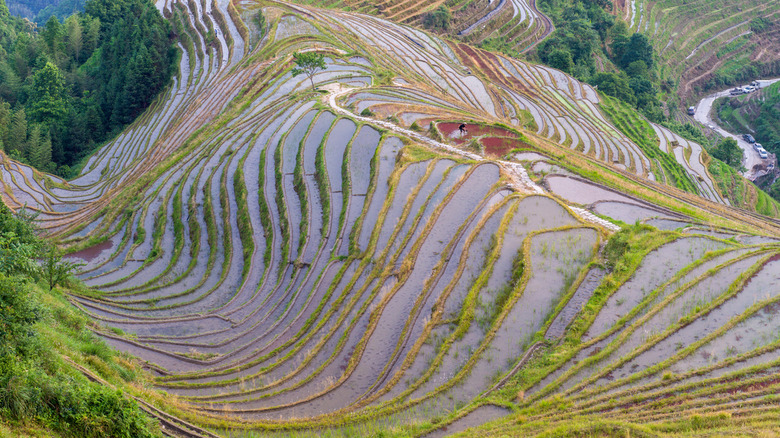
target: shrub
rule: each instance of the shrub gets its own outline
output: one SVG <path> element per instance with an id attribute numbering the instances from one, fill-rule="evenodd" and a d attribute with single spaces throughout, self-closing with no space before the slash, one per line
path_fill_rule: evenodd
<path id="1" fill-rule="evenodd" d="M 433 30 L 444 31 L 449 30 L 452 17 L 450 11 L 445 6 L 441 5 L 437 9 L 426 14 L 423 19 L 423 25 L 427 28 Z"/>

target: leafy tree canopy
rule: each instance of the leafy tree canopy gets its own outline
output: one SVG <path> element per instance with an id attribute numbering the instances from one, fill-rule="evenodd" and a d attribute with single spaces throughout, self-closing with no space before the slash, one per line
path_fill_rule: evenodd
<path id="1" fill-rule="evenodd" d="M 314 89 L 313 75 L 320 70 L 325 70 L 327 67 L 324 60 L 324 54 L 310 51 L 308 52 L 297 52 L 293 53 L 293 59 L 296 65 L 291 72 L 293 76 L 297 76 L 300 74 L 305 74 L 311 82 L 312 89 Z"/>

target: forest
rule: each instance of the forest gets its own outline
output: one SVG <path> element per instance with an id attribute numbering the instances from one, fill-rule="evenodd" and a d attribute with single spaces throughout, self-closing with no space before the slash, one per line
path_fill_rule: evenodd
<path id="1" fill-rule="evenodd" d="M 654 48 L 646 36 L 640 33 L 631 33 L 626 22 L 618 20 L 609 12 L 613 7 L 612 2 L 601 0 L 581 0 L 573 2 L 563 2 L 555 0 L 542 0 L 539 5 L 555 22 L 555 31 L 537 47 L 540 61 L 574 76 L 580 80 L 598 86 L 599 90 L 623 101 L 638 109 L 653 122 L 661 122 L 665 119 L 658 96 L 659 82 L 653 60 Z M 615 65 L 612 69 L 597 68 L 597 61 Z"/>
<path id="2" fill-rule="evenodd" d="M 4 0 L 0 0 L 0 145 L 9 156 L 39 169 L 66 177 L 73 176 L 79 167 L 79 163 L 101 144 L 114 136 L 148 107 L 169 81 L 173 71 L 176 49 L 172 46 L 173 35 L 170 25 L 159 13 L 150 0 L 88 0 L 83 13 L 71 15 L 61 22 L 53 15 L 40 27 L 30 21 L 11 15 Z"/>
<path id="3" fill-rule="evenodd" d="M 44 25 L 49 18 L 54 15 L 63 20 L 73 14 L 83 11 L 85 0 L 8 0 L 7 5 L 10 12 L 13 15 L 29 19 L 39 25 Z"/>

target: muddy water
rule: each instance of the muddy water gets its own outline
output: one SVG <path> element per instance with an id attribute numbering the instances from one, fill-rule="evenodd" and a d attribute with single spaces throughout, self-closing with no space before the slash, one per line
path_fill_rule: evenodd
<path id="1" fill-rule="evenodd" d="M 320 114 L 306 139 L 304 147 L 303 168 L 305 173 L 312 175 L 316 173 L 316 157 L 317 151 L 327 132 L 331 127 L 336 117 L 333 113 L 327 111 Z"/>
<path id="2" fill-rule="evenodd" d="M 568 177 L 551 175 L 544 179 L 552 192 L 570 202 L 583 205 L 588 205 L 600 201 L 618 201 L 626 203 L 639 204 L 638 202 L 620 194 L 594 184 L 578 179 Z"/>
<path id="3" fill-rule="evenodd" d="M 555 318 L 545 334 L 545 339 L 549 340 L 553 340 L 562 336 L 568 326 L 585 305 L 606 274 L 606 270 L 599 268 L 593 268 L 588 273 L 567 304 Z"/>
<path id="4" fill-rule="evenodd" d="M 682 229 L 692 225 L 691 223 L 683 221 L 678 220 L 666 219 L 650 219 L 643 222 L 649 225 L 653 226 L 661 230 L 673 230 Z"/>
<path id="5" fill-rule="evenodd" d="M 504 216 L 512 206 L 508 204 L 491 217 L 480 230 L 470 247 L 463 271 L 445 303 L 444 319 L 453 319 L 458 316 L 464 299 L 476 278 L 483 269 L 486 255 L 490 249 L 490 242 Z M 473 328 L 460 340 L 456 341 L 446 354 L 442 364 L 433 374 L 431 378 L 412 394 L 413 398 L 419 397 L 434 389 L 438 386 L 446 382 L 455 375 L 469 357 L 481 339 L 481 331 L 477 328 Z"/>
<path id="6" fill-rule="evenodd" d="M 640 302 L 647 295 L 682 269 L 702 256 L 705 252 L 722 247 L 722 244 L 703 238 L 692 237 L 688 238 L 682 238 L 669 243 L 649 253 L 642 261 L 633 276 L 620 287 L 607 301 L 588 331 L 583 338 L 590 339 L 602 333 Z"/>
<path id="7" fill-rule="evenodd" d="M 560 298 L 566 291 L 571 278 L 579 273 L 592 257 L 594 244 L 598 242 L 598 234 L 592 229 L 575 229 L 566 231 L 549 232 L 535 236 L 532 241 L 531 256 L 531 276 L 522 294 L 514 304 L 496 333 L 488 348 L 482 355 L 467 378 L 450 392 L 459 400 L 468 400 L 490 387 L 498 375 L 508 370 L 523 353 L 533 334 L 538 331 Z"/>
<path id="8" fill-rule="evenodd" d="M 497 126 L 489 126 L 466 123 L 467 134 L 461 136 L 459 129 L 460 124 L 465 122 L 442 122 L 444 123 L 437 123 L 438 130 L 446 137 L 459 144 L 464 143 L 473 138 L 484 136 L 489 137 L 503 137 L 517 139 L 518 135 L 513 132 Z"/>
<path id="9" fill-rule="evenodd" d="M 722 305 L 660 341 L 650 349 L 618 368 L 613 374 L 615 378 L 620 378 L 640 371 L 671 356 L 680 349 L 693 343 L 726 324 L 732 318 L 738 315 L 756 302 L 774 297 L 780 290 L 780 280 L 775 273 L 780 271 L 780 260 L 769 263 L 758 273 L 751 278 L 745 288 L 735 296 L 726 301 Z M 740 263 L 723 270 L 723 275 L 714 275 L 710 285 L 701 285 L 704 290 L 711 288 L 717 283 L 724 291 L 738 274 L 747 268 Z M 715 361 L 718 357 L 713 355 L 714 350 L 712 346 L 706 347 L 697 352 L 703 359 Z M 774 326 L 764 329 L 766 341 L 774 340 L 777 332 Z M 771 307 L 769 319 L 770 321 L 775 310 Z M 757 258 L 748 259 L 755 264 Z M 745 340 L 745 344 L 749 344 L 751 340 Z M 744 325 L 741 330 L 748 330 Z M 760 340 L 760 335 L 754 340 Z"/>
<path id="10" fill-rule="evenodd" d="M 391 243 L 391 248 L 388 254 L 395 254 L 400 247 L 404 239 L 408 234 L 414 222 L 422 212 L 421 209 L 426 205 L 434 190 L 441 184 L 444 177 L 454 164 L 452 160 L 439 160 L 435 165 L 430 175 L 420 189 L 411 206 L 410 212 L 406 219 L 397 236 Z"/>
<path id="11" fill-rule="evenodd" d="M 429 167 L 430 161 L 411 163 L 403 172 L 400 177 L 396 188 L 393 194 L 393 198 L 389 208 L 382 219 L 382 225 L 377 243 L 377 248 L 382 249 L 387 246 L 390 236 L 396 229 L 401 219 L 401 216 L 408 203 L 412 201 L 411 194 L 418 186 Z M 364 231 L 369 230 L 373 230 L 373 225 L 379 223 L 377 216 L 367 216 L 364 225 Z"/>
<path id="12" fill-rule="evenodd" d="M 483 405 L 470 412 L 464 416 L 447 425 L 435 430 L 423 436 L 426 438 L 439 438 L 462 432 L 470 428 L 479 426 L 496 419 L 509 415 L 511 411 L 505 408 L 493 405 Z"/>
<path id="13" fill-rule="evenodd" d="M 377 329 L 369 340 L 363 358 L 372 358 L 371 361 L 362 360 L 355 371 L 344 384 L 327 396 L 305 405 L 296 407 L 294 412 L 316 412 L 333 410 L 355 399 L 370 386 L 386 362 L 379 359 L 390 351 L 389 347 L 395 343 L 398 337 L 397 331 L 403 326 L 396 321 L 399 317 L 403 318 L 409 314 L 409 310 L 393 309 L 398 306 L 408 306 L 410 302 L 408 295 L 418 289 L 429 273 L 447 239 L 442 233 L 454 233 L 453 227 L 435 227 L 442 236 L 430 235 L 421 248 L 416 265 L 403 287 L 392 298 L 380 317 Z M 485 187 L 481 190 L 469 190 L 459 191 L 457 195 L 458 201 L 449 203 L 447 214 L 440 216 L 456 223 L 463 223 L 463 216 L 468 214 L 477 200 L 484 196 L 484 191 L 498 175 L 496 166 L 481 166 L 472 176 L 475 187 Z"/>
<path id="14" fill-rule="evenodd" d="M 356 125 L 350 119 L 340 119 L 332 129 L 328 137 L 325 147 L 325 159 L 330 182 L 331 190 L 335 192 L 342 192 L 342 165 L 347 144 L 352 137 L 356 129 Z"/>
<path id="15" fill-rule="evenodd" d="M 628 326 L 634 321 L 646 314 L 654 305 L 660 302 L 669 294 L 673 292 L 683 285 L 697 278 L 703 274 L 719 265 L 735 258 L 747 251 L 741 250 L 736 251 L 731 251 L 723 255 L 714 258 L 693 269 L 687 274 L 683 276 L 677 281 L 672 283 L 659 293 L 655 300 L 641 311 L 632 320 L 627 323 Z M 584 359 L 597 353 L 604 348 L 616 338 L 622 332 L 618 331 L 602 340 L 580 351 L 570 360 L 559 369 L 549 374 L 536 385 L 529 390 L 526 394 L 532 394 L 555 380 L 565 371 Z M 597 367 L 593 369 L 586 369 L 581 371 L 575 376 L 571 378 L 570 382 L 575 382 L 579 381 L 592 373 Z M 567 383 L 566 387 L 570 386 L 574 383 Z"/>
<path id="16" fill-rule="evenodd" d="M 402 262 L 411 249 L 413 244 L 420 236 L 434 211 L 438 208 L 443 199 L 450 193 L 453 187 L 463 176 L 470 167 L 470 166 L 463 164 L 454 166 L 436 191 L 429 199 L 421 216 L 420 221 L 406 245 L 402 250 L 398 259 L 398 267 Z"/>
<path id="17" fill-rule="evenodd" d="M 364 216 L 358 243 L 359 248 L 363 251 L 367 249 L 371 235 L 375 227 L 382 222 L 386 223 L 394 216 L 391 214 L 386 214 L 382 220 L 378 217 L 379 213 L 387 199 L 389 187 L 388 182 L 389 178 L 395 167 L 395 160 L 397 155 L 403 144 L 399 138 L 395 137 L 391 137 L 383 142 L 380 149 L 378 165 L 378 171 L 375 190 L 371 197 L 371 203 L 367 212 Z M 402 196 L 409 192 L 404 192 L 399 188 L 394 191 L 394 196 Z M 381 244 L 378 248 L 384 248 Z"/>
<path id="18" fill-rule="evenodd" d="M 443 270 L 430 285 L 429 290 L 412 322 L 412 328 L 405 337 L 404 344 L 391 369 L 386 375 L 383 385 L 387 385 L 387 378 L 396 374 L 400 369 L 403 362 L 411 352 L 413 345 L 423 334 L 423 330 L 427 325 L 434 310 L 435 303 L 439 301 L 444 291 L 450 284 L 458 271 L 460 256 L 463 252 L 466 241 L 476 232 L 476 227 L 482 220 L 487 219 L 492 208 L 506 197 L 507 193 L 500 191 L 491 197 L 478 214 L 472 216 L 467 228 L 449 244 L 455 243 L 453 250 L 443 253 L 445 265 Z M 406 375 L 412 377 L 414 370 L 410 370 Z M 451 327 L 447 327 L 447 335 Z M 419 364 L 419 358 L 414 360 Z M 443 340 L 445 334 L 441 334 Z M 423 369 L 428 367 L 419 367 Z"/>
<path id="19" fill-rule="evenodd" d="M 365 195 L 368 193 L 370 181 L 370 163 L 374 156 L 379 143 L 380 134 L 376 129 L 364 124 L 351 144 L 350 159 L 350 175 L 352 187 L 352 193 L 356 195 Z"/>
<path id="20" fill-rule="evenodd" d="M 87 263 L 92 261 L 99 256 L 105 251 L 110 250 L 114 245 L 113 241 L 107 240 L 103 242 L 92 246 L 74 253 L 69 254 L 63 258 L 72 259 L 76 262 L 82 262 Z"/>
<path id="21" fill-rule="evenodd" d="M 597 213 L 623 222 L 627 224 L 632 224 L 652 218 L 661 218 L 665 219 L 670 216 L 658 210 L 637 205 L 633 203 L 628 203 L 612 201 L 603 201 L 597 202 L 593 209 Z"/>
<path id="22" fill-rule="evenodd" d="M 262 390 L 263 385 L 276 379 L 283 377 L 294 368 L 289 360 L 279 363 L 280 367 L 269 372 L 264 372 L 265 376 L 255 378 L 263 369 L 275 363 L 289 353 L 293 352 L 292 360 L 300 360 L 311 352 L 315 347 L 333 328 L 339 315 L 338 311 L 316 331 L 313 337 L 302 345 L 287 347 L 277 354 L 254 365 L 247 367 L 242 371 L 226 373 L 219 376 L 205 376 L 184 380 L 188 382 L 219 382 L 237 378 L 244 379 L 251 378 L 257 381 L 248 387 L 244 384 L 226 384 L 205 390 L 196 388 L 181 388 L 175 389 L 176 393 L 186 395 L 203 395 L 228 393 L 239 390 L 245 394 L 228 397 L 230 399 L 241 399 L 252 397 L 252 394 L 267 392 Z M 353 264 L 346 272 L 340 283 L 324 308 L 323 312 L 329 311 L 335 299 L 339 297 L 345 289 L 346 284 L 354 278 L 356 264 Z M 314 360 L 311 370 L 305 376 L 309 375 L 330 355 L 337 344 L 337 340 L 331 340 L 331 347 L 323 348 Z M 271 351 L 265 343 L 255 344 L 252 340 L 251 331 L 248 335 L 250 342 L 249 346 L 255 358 Z M 367 276 L 363 275 L 358 280 L 358 284 L 363 285 Z M 337 332 L 336 339 L 341 334 Z M 320 318 L 324 318 L 324 312 Z M 252 332 L 257 330 L 253 327 Z M 320 355 L 324 355 L 320 360 Z M 257 390 L 253 390 L 256 386 Z"/>

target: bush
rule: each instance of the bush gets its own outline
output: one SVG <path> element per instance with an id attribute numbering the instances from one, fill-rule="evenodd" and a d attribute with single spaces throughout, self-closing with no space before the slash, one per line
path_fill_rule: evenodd
<path id="1" fill-rule="evenodd" d="M 433 30 L 444 31 L 449 30 L 452 17 L 450 11 L 445 6 L 441 5 L 435 10 L 426 14 L 423 19 L 423 25 L 427 28 Z"/>

